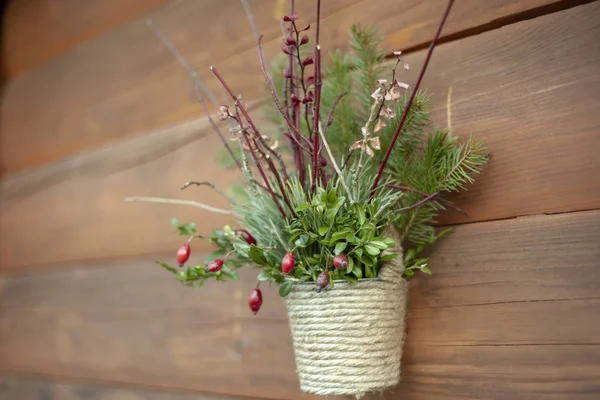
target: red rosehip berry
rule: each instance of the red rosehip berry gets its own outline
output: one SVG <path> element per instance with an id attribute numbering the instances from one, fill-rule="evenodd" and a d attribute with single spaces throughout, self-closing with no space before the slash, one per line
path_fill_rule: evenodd
<path id="1" fill-rule="evenodd" d="M 178 249 L 177 254 L 177 260 L 180 266 L 182 266 L 189 258 L 191 250 L 190 245 L 186 243 Z"/>
<path id="2" fill-rule="evenodd" d="M 336 256 L 335 255 L 333 262 L 334 267 L 338 269 L 345 269 L 348 265 L 348 259 L 345 255 L 341 254 Z"/>
<path id="3" fill-rule="evenodd" d="M 284 256 L 281 262 L 282 271 L 284 274 L 288 274 L 294 267 L 295 263 L 295 258 L 293 252 L 289 252 L 284 255 Z"/>
<path id="4" fill-rule="evenodd" d="M 261 289 L 255 288 L 251 293 L 248 303 L 250 310 L 255 314 L 258 312 L 262 304 L 262 294 L 260 290 Z"/>
<path id="5" fill-rule="evenodd" d="M 252 244 L 256 245 L 257 243 L 256 239 L 246 230 L 244 229 L 237 229 L 236 231 L 235 229 L 235 234 L 243 237 L 247 244 L 252 245 Z"/>
<path id="6" fill-rule="evenodd" d="M 221 259 L 216 259 L 210 262 L 209 262 L 206 268 L 208 272 L 215 272 L 220 271 L 223 265 L 223 260 Z"/>
<path id="7" fill-rule="evenodd" d="M 320 294 L 321 290 L 329 285 L 330 281 L 329 273 L 326 270 L 318 275 L 316 283 L 316 292 Z"/>

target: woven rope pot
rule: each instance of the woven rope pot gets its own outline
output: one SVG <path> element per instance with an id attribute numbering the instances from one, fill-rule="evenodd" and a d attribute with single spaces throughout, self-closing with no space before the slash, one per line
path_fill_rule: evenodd
<path id="1" fill-rule="evenodd" d="M 296 284 L 286 299 L 290 326 L 301 389 L 305 392 L 321 395 L 353 395 L 359 397 L 368 392 L 382 390 L 395 385 L 399 382 L 402 350 L 404 339 L 408 283 L 402 276 L 404 271 L 402 251 L 398 244 L 392 251 L 401 255 L 382 266 L 377 279 L 363 279 L 356 283 L 335 280 L 333 289 L 329 287 L 320 293 L 316 293 L 314 283 Z M 385 232 L 399 243 L 396 232 Z"/>

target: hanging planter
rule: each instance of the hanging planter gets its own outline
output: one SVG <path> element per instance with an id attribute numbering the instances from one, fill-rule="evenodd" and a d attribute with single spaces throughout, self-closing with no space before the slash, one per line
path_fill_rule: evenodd
<path id="1" fill-rule="evenodd" d="M 340 281 L 334 282 L 334 289 L 316 293 L 312 284 L 306 283 L 295 285 L 286 298 L 286 302 L 300 386 L 303 391 L 319 395 L 348 395 L 361 396 L 367 392 L 380 391 L 396 385 L 400 378 L 401 360 L 405 329 L 405 319 L 408 291 L 408 282 L 403 276 L 404 268 L 401 257 L 386 262 L 375 279 L 362 279 L 355 283 Z M 400 253 L 402 249 L 394 248 L 396 252 Z"/>
<path id="2" fill-rule="evenodd" d="M 286 302 L 301 390 L 320 395 L 361 395 L 393 386 L 399 381 L 409 279 L 417 270 L 430 275 L 428 259 L 420 254 L 449 230 L 436 230 L 433 226 L 439 212 L 448 208 L 464 212 L 443 198 L 443 193 L 464 190 L 488 159 L 480 142 L 472 139 L 460 145 L 449 131 L 433 128 L 428 109 L 428 97 L 418 89 L 452 2 L 448 6 L 413 89 L 397 79 L 409 65 L 395 51 L 389 68 L 383 67 L 387 53 L 379 47 L 381 41 L 374 29 L 352 26 L 349 55 L 331 54 L 324 63 L 319 43 L 320 13 L 318 0 L 314 52 L 310 53 L 310 25 L 301 24 L 295 10 L 283 18 L 285 32 L 281 58 L 273 62 L 273 76 L 265 63 L 260 38 L 257 42 L 263 75 L 273 99 L 269 116 L 280 131 L 266 136 L 254 122 L 243 103 L 214 66 L 211 71 L 231 98 L 231 103 L 218 105 L 214 122 L 199 90 L 205 86 L 193 72 L 198 98 L 233 161 L 245 179 L 243 194 L 232 199 L 210 182 L 187 182 L 182 188 L 208 185 L 231 203 L 231 209 L 221 209 L 186 200 L 133 197 L 128 200 L 187 204 L 236 218 L 244 229 L 227 226 L 208 235 L 197 232 L 196 225 L 172 221 L 180 235 L 188 238 L 177 253 L 177 267 L 162 261 L 158 262 L 186 286 L 198 288 L 208 280 L 227 281 L 237 278 L 237 269 L 249 266 L 261 268 L 247 304 L 255 315 L 264 303 L 260 283 L 276 284 Z M 192 248 L 194 240 L 208 240 L 218 248 L 202 263 L 195 263 Z M 160 38 L 180 61 L 184 57 L 151 22 Z M 286 166 L 286 157 L 280 153 L 283 142 L 287 144 L 294 167 Z M 229 141 L 221 131 L 229 130 Z"/>

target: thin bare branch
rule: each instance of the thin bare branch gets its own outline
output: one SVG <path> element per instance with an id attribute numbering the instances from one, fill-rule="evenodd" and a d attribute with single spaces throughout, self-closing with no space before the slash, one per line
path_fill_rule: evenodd
<path id="1" fill-rule="evenodd" d="M 181 190 L 185 190 L 187 188 L 192 185 L 201 186 L 208 186 L 210 187 L 223 197 L 227 199 L 231 204 L 235 205 L 237 203 L 231 198 L 215 185 L 213 183 L 206 181 L 187 181 L 183 186 L 182 184 Z"/>
<path id="2" fill-rule="evenodd" d="M 195 86 L 195 91 L 197 98 L 199 102 L 203 107 L 209 121 L 223 144 L 238 168 L 242 171 L 242 166 L 240 162 L 235 155 L 224 136 L 217 125 L 212 118 L 210 113 L 198 89 L 198 86 Z"/>
<path id="3" fill-rule="evenodd" d="M 455 0 L 449 0 L 448 4 L 445 11 L 439 26 L 429 48 L 428 52 L 414 87 L 410 97 L 405 107 L 404 111 L 381 163 L 371 189 L 371 199 L 373 196 L 374 192 L 378 185 L 393 148 L 399 136 L 418 90 L 430 60 L 437 41 L 439 37 Z"/>
<path id="4" fill-rule="evenodd" d="M 155 24 L 151 18 L 147 18 L 146 23 L 154 32 L 158 38 L 170 51 L 176 58 L 181 65 L 185 68 L 192 79 L 208 96 L 210 100 L 218 107 L 219 103 L 216 97 L 208 88 L 201 77 L 200 77 L 195 69 L 190 66 L 190 65 L 179 50 Z"/>
<path id="5" fill-rule="evenodd" d="M 321 90 L 322 83 L 321 80 L 321 59 L 320 36 L 320 12 L 321 0 L 317 0 L 316 34 L 315 35 L 315 59 L 314 76 L 315 80 L 314 87 L 314 103 L 313 126 L 312 133 L 313 131 L 313 178 L 311 190 L 311 194 L 315 193 L 320 164 L 319 155 L 319 146 L 320 114 Z"/>
<path id="6" fill-rule="evenodd" d="M 144 202 L 161 203 L 168 204 L 187 205 L 197 207 L 214 213 L 228 215 L 233 215 L 239 218 L 238 214 L 231 210 L 226 210 L 217 208 L 195 201 L 191 200 L 173 199 L 160 198 L 152 197 L 126 197 L 124 200 L 127 202 Z"/>
<path id="7" fill-rule="evenodd" d="M 425 192 L 412 188 L 407 186 L 401 185 L 388 184 L 387 187 L 404 191 L 408 191 L 419 194 L 423 196 L 429 196 L 429 194 Z M 446 206 L 466 216 L 468 214 L 463 210 L 456 206 L 451 202 L 440 197 L 435 200 Z"/>
<path id="8" fill-rule="evenodd" d="M 338 175 L 339 180 L 346 192 L 350 201 L 353 198 L 349 188 L 346 183 L 343 175 L 339 167 L 329 146 L 324 133 L 321 123 L 319 123 L 319 133 L 323 142 L 324 147 L 329 156 L 334 169 Z"/>
<path id="9" fill-rule="evenodd" d="M 333 120 L 333 115 L 336 108 L 338 104 L 342 98 L 344 96 L 348 93 L 345 92 L 341 94 L 335 99 L 335 100 L 332 105 L 332 107 L 328 115 L 327 121 L 325 127 L 325 133 L 326 131 L 328 126 L 330 126 Z"/>

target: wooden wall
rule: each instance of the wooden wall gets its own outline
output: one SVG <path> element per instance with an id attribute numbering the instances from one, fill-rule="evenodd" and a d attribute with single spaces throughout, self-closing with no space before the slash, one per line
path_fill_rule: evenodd
<path id="1" fill-rule="evenodd" d="M 42 2 L 13 0 L 4 15 L 3 70 L 9 79 L 3 86 L 0 137 L 0 399 L 214 399 L 221 396 L 278 399 L 312 398 L 299 392 L 284 306 L 274 289 L 266 290 L 264 307 L 255 318 L 246 310 L 246 297 L 256 279 L 251 270 L 227 288 L 214 284 L 197 291 L 185 290 L 154 266 L 154 257 L 171 256 L 180 243 L 168 224 L 171 217 L 196 221 L 203 231 L 223 225 L 229 219 L 186 207 L 123 203 L 124 196 L 139 195 L 189 198 L 224 207 L 207 189 L 178 190 L 187 179 L 216 180 L 223 188 L 240 178 L 234 171 L 223 172 L 216 161 L 220 146 L 196 103 L 187 74 L 145 25 L 149 15 L 169 36 L 216 94 L 222 96 L 206 67 L 214 63 L 259 116 L 264 98 L 254 40 L 239 0 Z M 456 3 L 423 85 L 432 93 L 436 121 L 464 137 L 472 132 L 485 139 L 494 155 L 481 180 L 456 201 L 469 215 L 445 215 L 440 223 L 457 227 L 455 232 L 437 245 L 432 261 L 433 277 L 417 277 L 411 282 L 410 311 L 402 383 L 383 397 L 391 399 L 600 399 L 600 267 L 600 158 L 596 154 L 600 146 L 600 2 L 561 0 L 463 0 Z M 390 47 L 406 50 L 412 69 L 406 79 L 413 82 L 445 0 L 327 0 L 323 6 L 323 47 L 346 49 L 347 29 L 353 22 L 378 23 Z M 279 48 L 279 26 L 274 17 L 276 1 L 249 1 L 270 56 Z M 302 18 L 314 21 L 313 1 L 298 1 Z"/>

